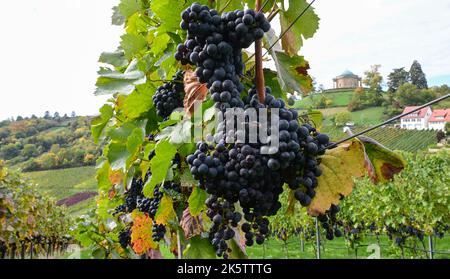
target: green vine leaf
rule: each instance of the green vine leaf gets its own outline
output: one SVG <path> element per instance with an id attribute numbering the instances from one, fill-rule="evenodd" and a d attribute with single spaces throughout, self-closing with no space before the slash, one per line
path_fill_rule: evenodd
<path id="1" fill-rule="evenodd" d="M 111 18 L 111 21 L 112 25 L 120 26 L 124 24 L 126 20 L 124 16 L 121 13 L 118 6 L 115 6 L 111 9 L 113 10 L 113 14 Z"/>
<path id="2" fill-rule="evenodd" d="M 147 48 L 147 41 L 145 37 L 141 35 L 131 34 L 125 34 L 121 37 L 121 40 L 120 44 L 125 53 L 125 55 L 129 60 L 133 58 L 133 57 Z"/>
<path id="3" fill-rule="evenodd" d="M 133 92 L 136 85 L 142 84 L 146 82 L 146 78 L 145 74 L 137 69 L 137 60 L 133 60 L 130 64 L 126 71 L 123 73 L 119 72 L 106 68 L 101 68 L 98 73 L 100 77 L 97 79 L 95 95 L 105 95 L 118 93 L 129 94 Z"/>
<path id="4" fill-rule="evenodd" d="M 264 71 L 265 82 L 266 86 L 270 87 L 272 91 L 272 95 L 277 98 L 283 98 L 286 102 L 287 98 L 287 97 L 285 93 L 280 85 L 278 76 L 276 72 L 266 68 Z"/>
<path id="5" fill-rule="evenodd" d="M 183 1 L 175 0 L 160 0 L 156 1 L 151 1 L 150 7 L 152 11 L 155 15 L 157 17 L 161 20 L 161 30 L 167 32 L 179 29 L 180 15 L 183 9 Z"/>
<path id="6" fill-rule="evenodd" d="M 127 148 L 127 145 L 124 143 L 118 143 L 114 142 L 109 145 L 107 156 L 112 170 L 121 170 L 125 171 L 127 166 L 127 161 L 128 159 L 131 155 Z"/>
<path id="7" fill-rule="evenodd" d="M 282 38 L 281 42 L 283 48 L 289 56 L 296 56 L 303 44 L 303 40 L 307 39 L 312 38 L 318 29 L 320 20 L 318 16 L 314 11 L 314 7 L 310 7 L 286 34 Z M 280 15 L 281 32 L 284 32 L 289 26 L 295 20 L 299 14 L 299 12 L 304 10 L 308 6 L 308 2 L 305 0 L 289 0 L 289 7 L 287 11 L 281 10 Z"/>
<path id="8" fill-rule="evenodd" d="M 123 16 L 126 18 L 130 17 L 131 16 L 142 9 L 142 1 L 140 0 L 121 0 L 119 5 L 118 6 L 118 10 L 121 14 Z"/>
<path id="9" fill-rule="evenodd" d="M 396 153 L 385 147 L 376 141 L 368 137 L 361 136 L 357 138 L 364 144 L 364 145 L 367 156 L 367 162 L 369 169 L 369 173 L 375 182 L 386 182 L 392 179 L 394 175 L 402 171 L 406 167 L 406 162 L 400 154 Z"/>
<path id="10" fill-rule="evenodd" d="M 194 188 L 190 196 L 188 201 L 190 214 L 195 217 L 199 215 L 205 207 L 205 202 L 208 196 L 206 192 L 202 189 L 198 187 L 194 187 Z"/>
<path id="11" fill-rule="evenodd" d="M 152 98 L 155 92 L 155 89 L 153 85 L 147 83 L 142 86 L 138 86 L 136 90 L 132 93 L 125 99 L 123 107 L 124 115 L 129 119 L 134 119 L 138 118 L 143 114 L 149 111 L 153 107 L 153 103 Z"/>
<path id="12" fill-rule="evenodd" d="M 188 259 L 216 259 L 215 251 L 209 240 L 206 238 L 202 238 L 199 236 L 195 236 L 197 237 L 192 237 L 189 241 L 189 243 L 184 251 L 183 256 L 183 258 Z"/>
<path id="13" fill-rule="evenodd" d="M 124 67 L 128 65 L 128 61 L 125 56 L 125 54 L 123 50 L 118 50 L 114 52 L 103 52 L 100 57 L 98 62 L 107 64 L 111 65 L 115 67 Z"/>
<path id="14" fill-rule="evenodd" d="M 109 105 L 104 104 L 100 110 L 101 115 L 97 117 L 92 120 L 91 125 L 91 132 L 95 143 L 98 143 L 98 141 L 105 127 L 113 115 L 113 108 Z"/>
<path id="15" fill-rule="evenodd" d="M 150 163 L 150 167 L 152 175 L 149 180 L 144 186 L 143 192 L 146 197 L 151 197 L 153 194 L 154 187 L 158 184 L 162 183 L 165 179 L 168 171 L 172 163 L 172 160 L 177 152 L 177 148 L 166 140 L 161 140 L 156 146 L 155 152 L 155 156 L 151 159 Z"/>
<path id="16" fill-rule="evenodd" d="M 272 56 L 275 62 L 278 74 L 278 79 L 281 87 L 285 90 L 291 93 L 296 92 L 305 94 L 311 91 L 312 87 L 312 79 L 308 73 L 309 68 L 309 63 L 305 60 L 303 56 L 295 55 L 291 57 L 282 52 L 276 51 L 272 51 Z"/>

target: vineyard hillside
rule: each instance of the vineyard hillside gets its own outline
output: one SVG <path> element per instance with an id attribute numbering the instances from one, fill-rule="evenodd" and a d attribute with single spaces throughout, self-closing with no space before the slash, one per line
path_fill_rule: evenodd
<path id="1" fill-rule="evenodd" d="M 398 150 L 410 152 L 415 152 L 423 150 L 427 150 L 427 148 L 436 143 L 436 131 L 430 130 L 408 130 L 389 127 L 382 128 L 379 128 L 365 134 L 365 136 L 372 138 L 387 147 L 393 150 Z M 330 126 L 326 126 L 321 130 L 329 135 L 334 140 L 338 140 L 346 136 L 341 127 Z M 363 130 L 369 126 L 359 126 L 351 130 L 355 133 Z"/>

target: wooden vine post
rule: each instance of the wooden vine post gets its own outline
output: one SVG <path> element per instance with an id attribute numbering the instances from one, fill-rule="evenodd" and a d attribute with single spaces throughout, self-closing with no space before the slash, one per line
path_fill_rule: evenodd
<path id="1" fill-rule="evenodd" d="M 259 102 L 263 104 L 264 104 L 265 100 L 265 83 L 263 69 L 262 48 L 262 39 L 255 41 L 255 67 L 256 85 L 256 89 L 258 94 Z M 261 0 L 256 0 L 255 8 L 257 12 L 261 10 Z"/>

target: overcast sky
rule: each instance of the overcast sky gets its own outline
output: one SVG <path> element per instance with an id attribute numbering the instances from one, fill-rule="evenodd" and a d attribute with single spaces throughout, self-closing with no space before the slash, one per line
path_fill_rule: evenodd
<path id="1" fill-rule="evenodd" d="M 27 116 L 32 114 L 41 115 L 47 110 L 63 114 L 75 111 L 80 115 L 95 114 L 106 98 L 93 96 L 98 67 L 97 58 L 102 51 L 112 51 L 116 49 L 122 29 L 110 24 L 111 9 L 119 0 L 25 0 L 23 1 L 0 1 L 0 27 L 1 33 L 0 53 L 3 66 L 0 70 L 0 119 L 18 115 Z M 315 37 L 306 41 L 302 53 L 310 61 L 312 75 L 327 88 L 332 85 L 332 78 L 347 69 L 360 75 L 372 64 L 382 64 L 381 71 L 385 77 L 392 68 L 406 66 L 407 70 L 414 59 L 419 60 L 431 84 L 450 83 L 450 0 L 420 0 L 317 0 L 314 6 L 321 19 L 320 28 Z"/>

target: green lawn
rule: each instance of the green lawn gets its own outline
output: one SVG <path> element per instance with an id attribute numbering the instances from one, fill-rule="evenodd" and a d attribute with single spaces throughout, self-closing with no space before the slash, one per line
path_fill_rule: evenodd
<path id="1" fill-rule="evenodd" d="M 301 250 L 301 243 L 299 238 L 292 237 L 288 240 L 286 245 L 280 240 L 272 238 L 266 241 L 264 245 L 255 245 L 246 249 L 250 259 L 283 259 L 287 258 L 294 259 L 316 259 L 316 253 L 313 243 L 310 241 L 304 244 L 304 251 Z M 327 241 L 322 244 L 321 254 L 321 258 L 326 259 L 352 259 L 357 258 L 364 259 L 373 254 L 373 250 L 368 248 L 368 245 L 378 245 L 375 237 L 367 237 L 361 244 L 362 246 L 357 249 L 356 253 L 354 249 L 348 249 L 343 238 L 336 238 L 332 241 Z M 401 257 L 401 249 L 391 246 L 387 236 L 380 236 L 380 254 L 381 258 L 385 258 L 392 259 Z M 447 236 L 442 239 L 436 239 L 434 250 L 437 251 L 450 253 L 450 236 Z M 426 258 L 426 252 L 417 251 L 414 257 L 410 250 L 405 248 L 405 258 Z M 441 258 L 450 259 L 450 254 L 435 254 L 435 258 Z"/>
<path id="2" fill-rule="evenodd" d="M 352 115 L 352 120 L 355 124 L 356 125 L 373 125 L 378 124 L 384 120 L 384 113 L 383 115 L 384 108 L 382 107 L 373 107 L 365 109 L 359 111 L 355 111 L 351 113 Z"/>

